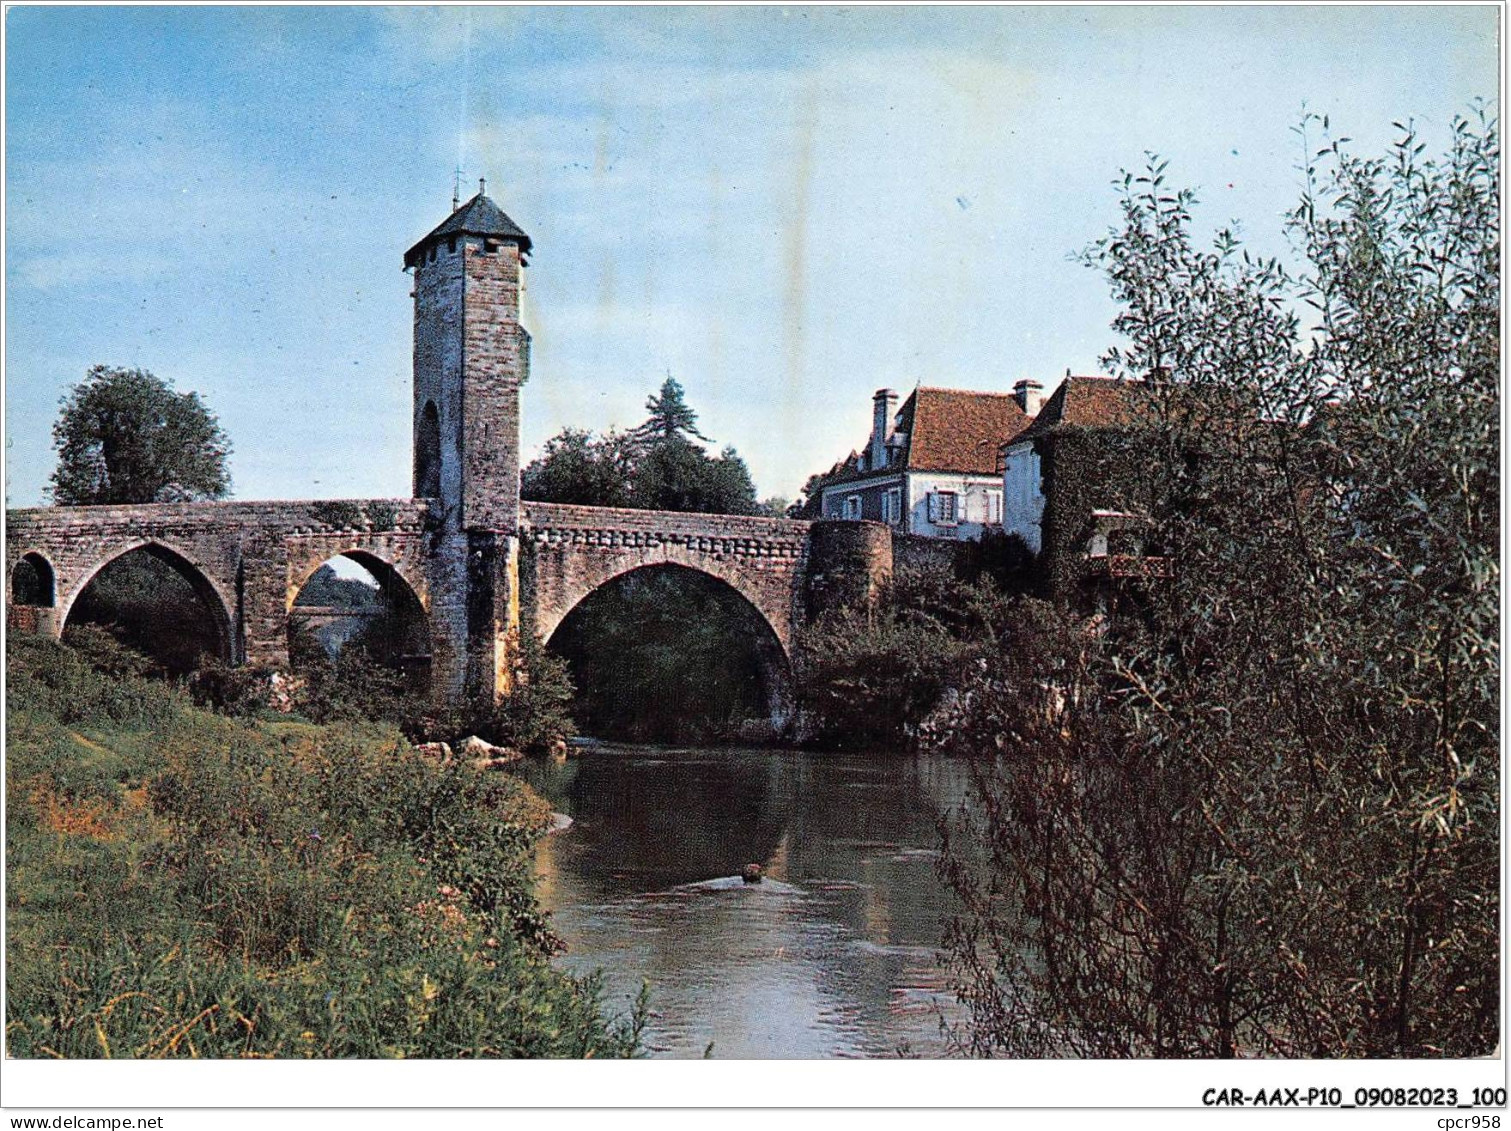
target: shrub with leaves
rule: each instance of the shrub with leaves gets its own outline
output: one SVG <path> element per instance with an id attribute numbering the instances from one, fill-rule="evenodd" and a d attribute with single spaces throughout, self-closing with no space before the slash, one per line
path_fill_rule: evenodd
<path id="1" fill-rule="evenodd" d="M 1143 595 L 1142 615 L 1080 630 L 1067 619 L 1045 638 L 1004 648 L 979 677 L 960 728 L 944 745 L 971 756 L 976 794 L 952 834 L 944 872 L 964 904 L 949 943 L 961 993 L 973 1012 L 965 1043 L 978 1054 L 1128 1056 L 1467 1056 L 1488 1054 L 1499 1035 L 1499 266 L 1499 145 L 1495 121 L 1460 119 L 1439 159 L 1408 125 L 1386 158 L 1360 157 L 1305 122 L 1307 189 L 1289 224 L 1305 268 L 1250 257 L 1230 232 L 1205 251 L 1191 237 L 1193 195 L 1166 186 L 1161 163 L 1125 181 L 1123 226 L 1089 251 L 1122 306 L 1110 368 L 1143 379 L 1148 516 L 1173 564 L 1173 577 Z"/>
<path id="2" fill-rule="evenodd" d="M 196 709 L 164 686 L 102 672 L 62 645 L 12 640 L 7 728 L 7 1054 L 20 1057 L 374 1057 L 613 1056 L 634 1053 L 644 1010 L 618 1023 L 604 1019 L 596 980 L 578 980 L 554 970 L 547 959 L 558 945 L 532 895 L 531 848 L 549 823 L 549 806 L 512 777 L 422 757 L 392 727 L 233 720 Z M 62 688 L 89 706 L 120 701 L 118 685 L 167 704 L 163 709 L 59 715 Z"/>
<path id="3" fill-rule="evenodd" d="M 542 753 L 576 733 L 572 715 L 574 688 L 565 663 L 547 650 L 537 637 L 525 632 L 515 656 L 510 693 L 499 700 L 476 700 L 456 709 L 421 708 L 415 704 L 403 722 L 404 731 L 415 741 L 454 741 L 474 734 L 490 743 L 528 753 Z"/>
<path id="4" fill-rule="evenodd" d="M 1013 615 L 1013 604 L 989 578 L 961 582 L 948 567 L 899 569 L 882 590 L 874 607 L 846 608 L 827 614 L 801 633 L 798 656 L 800 695 L 815 742 L 825 746 L 858 748 L 911 745 L 924 719 L 937 708 L 949 690 L 958 688 Z"/>

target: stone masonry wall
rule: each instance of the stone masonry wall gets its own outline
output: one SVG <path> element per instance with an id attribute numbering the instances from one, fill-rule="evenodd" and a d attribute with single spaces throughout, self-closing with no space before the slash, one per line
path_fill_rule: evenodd
<path id="1" fill-rule="evenodd" d="M 872 606 L 893 569 L 893 530 L 879 522 L 847 520 L 821 520 L 812 523 L 810 552 L 804 579 L 808 615 L 815 616 L 844 606 Z"/>
<path id="2" fill-rule="evenodd" d="M 414 277 L 415 306 L 413 364 L 414 401 L 413 406 L 414 452 L 420 452 L 425 402 L 435 403 L 439 422 L 440 497 L 450 506 L 459 508 L 462 486 L 462 433 L 463 403 L 461 382 L 463 289 L 461 272 L 455 263 L 458 253 L 448 253 L 445 243 L 433 250 L 438 258 L 417 265 Z M 415 467 L 415 495 L 421 494 L 419 470 Z"/>
<path id="3" fill-rule="evenodd" d="M 593 590 L 629 570 L 656 565 L 676 565 L 698 570 L 725 581 L 764 617 L 784 651 L 789 653 L 803 612 L 802 579 L 807 560 L 809 522 L 781 519 L 676 513 L 526 502 L 523 507 L 521 585 L 525 602 L 526 627 L 547 641 L 569 612 Z"/>
<path id="4" fill-rule="evenodd" d="M 461 523 L 464 528 L 512 532 L 518 523 L 519 489 L 519 388 L 527 376 L 528 338 L 519 321 L 522 266 L 519 248 L 509 242 L 487 252 L 479 241 L 468 238 L 462 248 L 464 277 L 462 334 L 464 415 L 462 436 L 463 468 Z"/>
<path id="5" fill-rule="evenodd" d="M 149 544 L 173 557 L 211 602 L 231 643 L 232 661 L 279 665 L 287 663 L 287 613 L 300 587 L 323 561 L 343 553 L 366 556 L 387 567 L 414 591 L 422 606 L 429 607 L 427 524 L 430 504 L 423 500 L 399 500 L 189 503 L 128 506 L 34 508 L 7 512 L 6 568 L 8 577 L 21 556 L 32 551 L 47 559 L 55 574 L 55 605 L 42 616 L 33 616 L 37 630 L 60 636 L 73 603 L 99 569 L 126 552 Z"/>
<path id="6" fill-rule="evenodd" d="M 809 611 L 810 573 L 827 593 L 842 575 L 867 589 L 890 568 L 890 544 L 877 524 L 833 523 L 524 503 L 518 534 L 448 531 L 439 523 L 431 500 L 234 502 L 15 510 L 7 513 L 6 575 L 25 553 L 39 553 L 54 570 L 56 602 L 52 608 L 11 607 L 7 588 L 8 622 L 14 630 L 60 635 L 75 600 L 98 571 L 121 554 L 148 545 L 173 558 L 209 599 L 229 642 L 232 661 L 273 666 L 286 665 L 288 613 L 301 587 L 322 563 L 343 553 L 364 564 L 384 583 L 403 582 L 427 615 L 432 657 L 432 686 L 439 699 L 458 703 L 466 693 L 506 692 L 512 628 L 519 620 L 546 640 L 579 602 L 596 588 L 633 569 L 667 564 L 697 570 L 726 582 L 763 616 L 781 653 L 790 657 L 798 626 Z M 486 639 L 503 645 L 488 656 L 467 656 Z M 833 526 L 841 536 L 814 541 L 815 528 Z"/>

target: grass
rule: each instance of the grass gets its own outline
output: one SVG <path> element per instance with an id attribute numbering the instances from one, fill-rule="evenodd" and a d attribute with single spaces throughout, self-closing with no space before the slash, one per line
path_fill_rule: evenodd
<path id="1" fill-rule="evenodd" d="M 635 1052 L 642 1013 L 608 1022 L 595 979 L 575 979 L 552 968 L 548 958 L 558 945 L 532 895 L 532 849 L 549 821 L 549 806 L 512 777 L 418 755 L 394 728 L 368 724 L 315 725 L 229 718 L 197 708 L 177 688 L 145 678 L 106 644 L 77 649 L 13 635 L 9 653 L 7 738 L 7 1052 L 16 1057 L 338 1057 L 621 1056 Z"/>

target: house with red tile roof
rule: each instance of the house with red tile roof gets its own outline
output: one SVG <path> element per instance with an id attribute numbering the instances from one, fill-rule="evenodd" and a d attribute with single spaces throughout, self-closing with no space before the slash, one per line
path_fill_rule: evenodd
<path id="1" fill-rule="evenodd" d="M 1002 447 L 1028 428 L 1038 405 L 1040 385 L 1026 380 L 1011 394 L 919 386 L 898 408 L 896 392 L 882 388 L 873 397 L 873 428 L 865 446 L 837 463 L 820 481 L 809 500 L 816 517 L 881 521 L 903 533 L 962 540 L 979 538 L 984 531 L 999 529 L 1002 518 L 1002 481 L 997 458 Z"/>
<path id="2" fill-rule="evenodd" d="M 1114 511 L 1080 501 L 1053 500 L 1055 437 L 1073 429 L 1113 428 L 1131 423 L 1142 382 L 1103 377 L 1067 375 L 1057 390 L 1048 398 L 1029 426 L 1001 446 L 1001 459 L 1003 500 L 1002 527 L 1006 533 L 1018 535 L 1036 555 L 1045 551 L 1045 528 L 1053 523 L 1063 529 L 1087 527 L 1088 542 L 1095 542 L 1098 534 L 1103 555 L 1109 530 L 1092 529 L 1114 523 Z M 1069 514 L 1066 508 L 1080 505 L 1085 513 Z"/>

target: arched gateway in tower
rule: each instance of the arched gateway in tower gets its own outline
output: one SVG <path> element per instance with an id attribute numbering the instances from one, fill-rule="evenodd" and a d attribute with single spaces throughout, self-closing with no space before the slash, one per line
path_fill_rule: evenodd
<path id="1" fill-rule="evenodd" d="M 585 596 L 629 570 L 670 565 L 704 572 L 735 590 L 765 621 L 785 658 L 802 618 L 831 601 L 865 595 L 891 566 L 891 545 L 886 528 L 870 523 L 807 523 L 793 520 L 584 507 L 520 501 L 519 453 L 520 391 L 530 372 L 530 339 L 520 320 L 520 301 L 531 238 L 481 191 L 407 251 L 403 265 L 412 275 L 414 305 L 413 494 L 404 499 L 140 504 L 93 507 L 40 507 L 6 512 L 7 619 L 12 630 L 59 636 L 82 589 L 115 556 L 144 545 L 169 548 L 223 612 L 221 654 L 234 662 L 277 668 L 289 664 L 289 627 L 301 589 L 321 563 L 342 555 L 369 564 L 411 596 L 414 640 L 428 642 L 428 685 L 439 701 L 452 705 L 509 693 L 521 632 L 548 634 Z"/>

